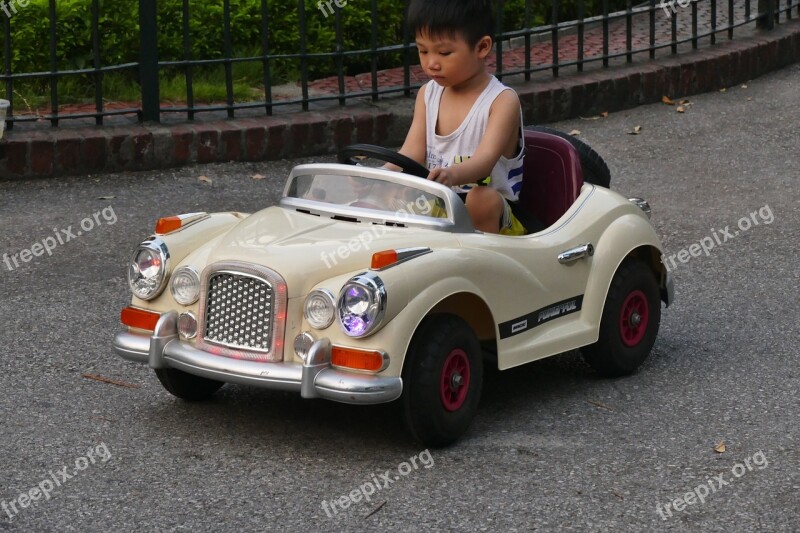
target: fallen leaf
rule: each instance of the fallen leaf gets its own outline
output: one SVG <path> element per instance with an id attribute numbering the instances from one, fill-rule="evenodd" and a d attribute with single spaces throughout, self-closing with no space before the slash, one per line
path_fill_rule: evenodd
<path id="1" fill-rule="evenodd" d="M 569 132 L 569 135 L 576 136 L 581 134 L 580 130 L 574 129 Z"/>
<path id="2" fill-rule="evenodd" d="M 674 105 L 675 103 L 674 101 L 667 96 L 662 96 L 662 103 L 669 105 Z"/>
<path id="3" fill-rule="evenodd" d="M 742 89 L 746 89 L 749 87 L 745 84 L 744 84 L 742 85 L 741 86 Z"/>
<path id="4" fill-rule="evenodd" d="M 204 175 L 200 175 L 202 176 L 199 176 L 198 181 L 209 184 L 209 185 L 213 184 L 213 180 L 210 178 Z"/>
<path id="5" fill-rule="evenodd" d="M 714 451 L 718 453 L 724 453 L 726 450 L 726 446 L 724 442 L 725 441 L 721 441 L 714 446 Z"/>
<path id="6" fill-rule="evenodd" d="M 609 116 L 609 112 L 605 111 L 607 112 L 602 112 L 601 115 L 604 119 L 605 118 Z"/>
<path id="7" fill-rule="evenodd" d="M 637 125 L 637 126 L 634 127 L 633 130 L 628 132 L 628 134 L 633 135 L 637 135 L 641 133 L 642 127 Z"/>
<path id="8" fill-rule="evenodd" d="M 749 101 L 752 101 L 752 97 L 749 97 L 745 100 Z"/>
<path id="9" fill-rule="evenodd" d="M 613 488 L 612 492 L 615 496 L 621 500 L 625 500 L 623 496 L 618 490 L 614 489 Z"/>
<path id="10" fill-rule="evenodd" d="M 684 99 L 680 101 L 679 104 L 686 105 L 691 105 L 691 103 L 688 99 Z"/>
<path id="11" fill-rule="evenodd" d="M 119 380 L 93 374 L 83 373 L 82 377 L 90 379 L 123 387 L 136 389 L 141 387 L 140 385 L 126 382 Z"/>
<path id="12" fill-rule="evenodd" d="M 725 88 L 723 88 L 718 91 L 722 93 L 723 93 L 727 91 L 727 89 Z"/>
<path id="13" fill-rule="evenodd" d="M 266 177 L 260 174 L 255 174 L 251 176 L 251 179 L 256 180 L 262 180 Z"/>
<path id="14" fill-rule="evenodd" d="M 117 197 L 113 196 L 102 196 L 95 198 L 101 200 L 107 200 L 114 199 Z"/>
<path id="15" fill-rule="evenodd" d="M 598 120 L 601 118 L 598 114 L 598 116 L 584 117 L 578 117 L 582 120 Z"/>
<path id="16" fill-rule="evenodd" d="M 615 410 L 598 401 L 592 400 L 587 400 L 587 403 L 613 412 Z"/>
<path id="17" fill-rule="evenodd" d="M 680 105 L 676 107 L 676 111 L 679 113 L 684 113 L 685 111 L 685 110 L 684 106 Z"/>

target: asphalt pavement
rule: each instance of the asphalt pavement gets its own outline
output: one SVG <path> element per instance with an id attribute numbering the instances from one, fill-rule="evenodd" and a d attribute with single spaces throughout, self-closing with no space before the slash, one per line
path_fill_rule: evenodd
<path id="1" fill-rule="evenodd" d="M 275 204 L 293 162 L 199 166 L 163 171 L 0 183 L 0 344 L 4 351 L 0 385 L 0 531 L 429 531 L 800 531 L 800 490 L 798 333 L 800 125 L 800 64 L 726 91 L 689 97 L 682 113 L 662 103 L 553 125 L 565 131 L 575 130 L 608 160 L 614 190 L 648 199 L 675 276 L 676 302 L 663 312 L 661 330 L 652 355 L 636 375 L 619 379 L 599 379 L 574 352 L 503 372 L 488 371 L 479 413 L 467 435 L 451 448 L 425 451 L 407 437 L 395 405 L 356 407 L 239 386 L 225 386 L 210 403 L 187 404 L 167 394 L 148 368 L 115 357 L 110 344 L 129 296 L 124 272 L 133 247 L 151 232 L 157 217 L 193 211 L 254 211 Z"/>

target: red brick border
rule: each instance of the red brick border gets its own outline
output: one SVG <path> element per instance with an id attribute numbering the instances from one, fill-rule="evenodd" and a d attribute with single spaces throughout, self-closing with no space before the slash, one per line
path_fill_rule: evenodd
<path id="1" fill-rule="evenodd" d="M 10 179 L 164 168 L 193 163 L 270 160 L 334 153 L 338 148 L 355 142 L 394 146 L 401 145 L 412 117 L 412 104 L 403 100 L 403 106 L 389 102 L 373 106 L 356 106 L 335 109 L 325 113 L 307 112 L 275 117 L 247 118 L 171 126 L 155 125 L 115 126 L 8 132 L 0 144 L 0 179 Z M 544 82 L 534 82 L 517 88 L 523 107 L 526 124 L 554 122 L 577 116 L 624 109 L 659 101 L 664 94 L 676 98 L 730 87 L 800 61 L 800 21 L 792 21 L 752 38 L 736 40 L 676 57 L 558 78 Z"/>

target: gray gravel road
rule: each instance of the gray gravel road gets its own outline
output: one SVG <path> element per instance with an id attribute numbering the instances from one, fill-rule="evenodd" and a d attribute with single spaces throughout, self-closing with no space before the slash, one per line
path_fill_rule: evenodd
<path id="1" fill-rule="evenodd" d="M 354 407 L 229 385 L 208 404 L 185 404 L 168 395 L 146 367 L 126 362 L 112 354 L 111 341 L 128 294 L 124 273 L 128 256 L 159 216 L 197 210 L 256 210 L 274 203 L 292 161 L 264 164 L 229 164 L 156 172 L 0 184 L 0 254 L 19 254 L 24 248 L 44 255 L 15 267 L 0 259 L 0 344 L 4 351 L 0 390 L 0 531 L 488 530 L 493 531 L 800 531 L 800 491 L 798 329 L 800 158 L 799 65 L 736 88 L 692 98 L 683 115 L 663 104 L 642 107 L 597 120 L 576 120 L 555 125 L 566 132 L 575 129 L 610 162 L 615 190 L 651 200 L 654 222 L 675 262 L 677 302 L 664 312 L 661 332 L 652 356 L 636 375 L 617 380 L 599 379 L 574 352 L 505 372 L 489 371 L 479 414 L 467 436 L 451 449 L 424 451 L 407 438 L 393 406 Z M 387 472 L 391 485 L 329 517 L 322 506 Z M 691 257 L 692 244 L 710 241 L 716 234 L 723 242 L 705 255 Z M 82 377 L 85 372 L 140 386 L 127 388 Z M 51 247 L 52 256 L 33 246 L 57 235 L 65 242 Z M 417 470 L 402 465 L 417 455 Z M 739 220 L 753 213 L 751 228 Z M 724 441 L 724 454 L 713 450 Z"/>

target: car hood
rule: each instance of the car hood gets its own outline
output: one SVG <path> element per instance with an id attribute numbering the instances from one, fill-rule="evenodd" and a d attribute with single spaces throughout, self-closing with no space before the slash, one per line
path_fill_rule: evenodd
<path id="1" fill-rule="evenodd" d="M 279 273 L 287 283 L 288 294 L 290 298 L 306 295 L 315 285 L 326 279 L 357 270 L 369 270 L 372 255 L 380 250 L 421 246 L 453 246 L 457 244 L 452 235 L 437 231 L 415 228 L 398 228 L 381 225 L 335 220 L 297 212 L 279 207 L 270 207 L 248 217 L 240 222 L 214 244 L 208 255 L 208 264 L 223 261 L 240 261 L 265 266 Z"/>

